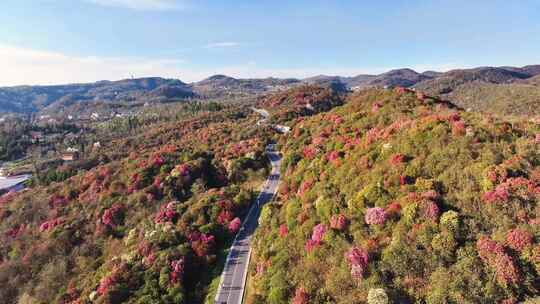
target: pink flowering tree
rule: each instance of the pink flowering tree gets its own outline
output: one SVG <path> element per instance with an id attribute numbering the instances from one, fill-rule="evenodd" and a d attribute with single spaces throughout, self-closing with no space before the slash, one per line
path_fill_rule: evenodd
<path id="1" fill-rule="evenodd" d="M 369 255 L 365 250 L 355 246 L 350 248 L 345 254 L 345 257 L 351 267 L 351 275 L 353 278 L 362 279 L 364 274 L 369 262 Z"/>
<path id="2" fill-rule="evenodd" d="M 279 234 L 281 238 L 282 236 L 282 238 L 286 236 L 287 236 L 288 232 L 288 229 L 286 224 L 282 224 L 281 226 L 280 224 L 279 230 Z"/>
<path id="3" fill-rule="evenodd" d="M 241 225 L 241 220 L 237 217 L 230 222 L 228 226 L 228 230 L 232 233 L 235 233 L 240 229 Z"/>
<path id="4" fill-rule="evenodd" d="M 511 248 L 517 251 L 522 251 L 527 247 L 531 245 L 533 241 L 533 237 L 531 233 L 525 230 L 519 229 L 515 229 L 508 231 L 508 232 L 506 236 L 506 244 Z"/>
<path id="5" fill-rule="evenodd" d="M 180 258 L 180 259 L 172 261 L 170 264 L 171 273 L 170 274 L 170 280 L 171 284 L 175 284 L 179 283 L 181 279 L 184 272 L 184 268 L 185 262 L 184 258 Z"/>
<path id="6" fill-rule="evenodd" d="M 295 295 L 292 301 L 293 304 L 308 304 L 309 302 L 309 296 L 303 287 L 299 287 L 301 288 L 297 288 L 295 292 Z"/>
<path id="7" fill-rule="evenodd" d="M 367 209 L 364 217 L 365 221 L 368 225 L 381 225 L 385 223 L 386 219 L 386 213 L 384 209 L 379 207 L 373 207 L 375 208 L 371 208 Z"/>
<path id="8" fill-rule="evenodd" d="M 322 224 L 317 224 L 313 229 L 311 239 L 307 240 L 306 244 L 305 245 L 305 250 L 309 252 L 310 252 L 315 248 L 319 246 L 322 242 L 322 240 L 328 229 L 326 225 Z"/>
<path id="9" fill-rule="evenodd" d="M 332 229 L 339 230 L 344 230 L 347 226 L 348 222 L 346 217 L 344 215 L 340 214 L 338 215 L 333 215 L 330 220 L 330 226 Z"/>
<path id="10" fill-rule="evenodd" d="M 478 254 L 483 262 L 495 271 L 498 282 L 503 285 L 511 284 L 515 284 L 522 280 L 519 270 L 510 256 L 505 251 L 502 245 L 484 236 L 482 236 L 477 242 L 476 246 L 477 248 Z"/>

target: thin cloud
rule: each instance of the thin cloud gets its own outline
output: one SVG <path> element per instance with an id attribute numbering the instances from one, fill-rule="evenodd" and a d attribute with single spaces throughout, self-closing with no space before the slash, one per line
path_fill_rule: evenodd
<path id="1" fill-rule="evenodd" d="M 163 11 L 168 10 L 176 10 L 181 9 L 185 7 L 185 3 L 183 1 L 173 0 L 83 0 L 83 1 L 103 6 L 125 8 L 144 11 L 145 10 Z"/>
<path id="2" fill-rule="evenodd" d="M 107 79 L 111 80 L 124 79 L 132 76 L 136 77 L 157 76 L 172 78 L 182 78 L 181 72 L 184 61 L 179 59 L 163 58 L 156 59 L 152 58 L 130 57 L 121 58 L 92 56 L 75 56 L 54 52 L 30 49 L 12 46 L 0 45 L 0 66 L 2 66 L 2 73 L 0 73 L 0 86 L 23 85 L 35 85 L 58 84 L 80 82 L 90 82 Z"/>
<path id="3" fill-rule="evenodd" d="M 268 77 L 289 78 L 305 78 L 321 74 L 347 76 L 355 76 L 361 74 L 377 74 L 385 72 L 397 67 L 351 68 L 330 67 L 318 68 L 268 68 L 260 65 L 254 61 L 248 61 L 244 64 L 230 65 L 211 68 L 199 68 L 193 67 L 183 60 L 169 57 L 161 58 L 127 57 L 76 56 L 55 52 L 32 49 L 0 44 L 0 65 L 2 69 L 0 76 L 0 86 L 62 84 L 80 82 L 92 82 L 100 80 L 117 80 L 132 77 L 145 77 L 154 76 L 179 79 L 185 82 L 192 82 L 201 80 L 215 74 L 223 74 L 238 78 L 264 78 Z M 419 72 L 427 70 L 445 71 L 457 68 L 467 68 L 467 65 L 456 63 L 414 65 L 409 66 Z"/>
<path id="4" fill-rule="evenodd" d="M 237 47 L 241 45 L 239 42 L 218 42 L 214 43 L 211 43 L 205 46 L 205 48 L 211 49 L 224 48 L 228 48 Z"/>

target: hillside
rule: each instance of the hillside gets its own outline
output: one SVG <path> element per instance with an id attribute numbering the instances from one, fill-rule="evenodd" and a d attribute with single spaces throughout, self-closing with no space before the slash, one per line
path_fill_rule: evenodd
<path id="1" fill-rule="evenodd" d="M 52 111 L 65 108 L 77 103 L 96 102 L 117 102 L 148 101 L 172 98 L 183 98 L 192 97 L 193 93 L 185 84 L 178 80 L 158 78 L 142 78 L 140 79 L 129 79 L 118 81 L 102 81 L 94 83 L 46 86 L 28 86 L 8 87 L 0 88 L 0 112 L 11 112 L 24 113 L 37 112 L 48 108 Z"/>
<path id="2" fill-rule="evenodd" d="M 226 248 L 238 230 L 240 218 L 244 215 L 256 194 L 254 190 L 265 178 L 268 165 L 263 151 L 272 134 L 268 128 L 255 126 L 259 116 L 237 106 L 228 106 L 216 111 L 199 111 L 167 113 L 178 118 L 172 121 L 145 122 L 136 132 L 122 133 L 115 128 L 105 130 L 108 137 L 118 134 L 103 144 L 102 149 L 92 152 L 97 161 L 88 169 L 79 168 L 71 178 L 45 186 L 36 185 L 32 189 L 18 193 L 8 193 L 0 198 L 0 297 L 4 303 L 202 303 L 209 292 L 210 283 L 219 277 Z"/>
<path id="3" fill-rule="evenodd" d="M 526 84 L 515 83 L 507 84 L 496 84 L 481 82 L 473 82 L 465 84 L 459 86 L 445 97 L 464 107 L 477 111 L 511 115 L 523 115 L 531 117 L 540 115 L 540 85 L 532 85 L 536 79 L 528 78 Z"/>
<path id="4" fill-rule="evenodd" d="M 414 88 L 428 94 L 450 100 L 464 108 L 469 108 L 473 110 L 505 115 L 538 115 L 538 110 L 540 103 L 538 96 L 538 88 L 524 84 L 534 85 L 540 71 L 540 66 L 532 65 L 519 68 L 515 67 L 485 67 L 461 70 L 455 70 L 441 74 L 434 78 L 417 83 Z"/>
<path id="5" fill-rule="evenodd" d="M 280 79 L 276 78 L 256 79 L 238 79 L 223 75 L 215 75 L 203 80 L 192 84 L 191 87 L 194 92 L 201 97 L 210 98 L 237 97 L 255 95 L 275 90 L 286 89 L 300 83 L 300 81 L 295 79 Z"/>
<path id="6" fill-rule="evenodd" d="M 395 91 L 369 90 L 350 96 L 344 105 L 312 117 L 296 119 L 291 133 L 279 141 L 283 153 L 282 182 L 278 199 L 263 208 L 256 236 L 250 280 L 249 303 L 515 303 L 540 295 L 540 216 L 540 125 L 525 121 L 512 123 L 477 113 L 460 111 L 451 104 L 401 89 Z"/>

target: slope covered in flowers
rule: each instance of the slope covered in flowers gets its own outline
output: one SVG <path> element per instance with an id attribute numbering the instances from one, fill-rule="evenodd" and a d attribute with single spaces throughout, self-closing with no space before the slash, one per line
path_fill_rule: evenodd
<path id="1" fill-rule="evenodd" d="M 107 144 L 108 150 L 101 151 L 101 164 L 89 170 L 82 171 L 63 182 L 35 188 L 18 194 L 9 193 L 0 200 L 0 303 L 201 303 L 207 295 L 209 283 L 219 277 L 225 248 L 229 245 L 252 200 L 253 190 L 266 176 L 268 167 L 264 149 L 271 136 L 270 130 L 256 126 L 257 116 L 239 107 L 230 107 L 224 111 L 212 113 L 206 112 L 178 121 L 150 126 L 134 136 L 120 137 Z"/>
<path id="2" fill-rule="evenodd" d="M 394 91 L 370 90 L 350 96 L 345 105 L 312 117 L 296 119 L 291 133 L 279 142 L 284 154 L 282 182 L 276 202 L 264 207 L 256 237 L 251 272 L 250 303 L 515 303 L 540 295 L 540 126 L 529 121 L 512 123 L 476 113 L 469 113 L 419 93 L 399 89 Z"/>

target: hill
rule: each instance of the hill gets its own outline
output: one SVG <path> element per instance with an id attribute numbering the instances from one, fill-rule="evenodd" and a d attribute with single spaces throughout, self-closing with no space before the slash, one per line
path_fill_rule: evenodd
<path id="1" fill-rule="evenodd" d="M 111 138 L 89 156 L 97 160 L 91 166 L 73 171 L 74 175 L 48 185 L 35 185 L 27 191 L 5 194 L 0 199 L 0 295 L 4 303 L 202 303 L 209 292 L 211 282 L 219 278 L 225 252 L 238 228 L 237 223 L 247 210 L 256 194 L 253 189 L 266 177 L 268 164 L 263 152 L 271 133 L 267 128 L 255 126 L 258 116 L 239 106 L 222 106 L 217 111 L 192 110 L 174 113 L 169 106 L 167 115 L 178 118 L 171 121 L 146 122 L 133 132 L 127 133 L 119 132 L 115 126 L 102 131 Z"/>
<path id="2" fill-rule="evenodd" d="M 540 104 L 537 88 L 522 84 L 534 84 L 537 75 L 540 71 L 540 65 L 520 67 L 485 67 L 462 70 L 454 70 L 440 75 L 435 78 L 417 83 L 414 88 L 428 94 L 448 99 L 464 108 L 504 115 L 538 115 L 537 109 Z"/>
<path id="3" fill-rule="evenodd" d="M 48 108 L 54 111 L 63 107 L 68 107 L 77 103 L 94 102 L 100 102 L 109 103 L 116 102 L 151 101 L 172 98 L 186 98 L 193 97 L 193 93 L 189 89 L 186 84 L 178 80 L 158 78 L 143 78 L 139 79 L 129 79 L 118 81 L 100 81 L 95 83 L 45 86 L 28 86 L 8 87 L 0 88 L 0 111 L 5 112 L 9 112 L 26 113 L 37 112 Z"/>
<path id="4" fill-rule="evenodd" d="M 481 82 L 471 82 L 459 86 L 444 97 L 454 101 L 462 107 L 478 111 L 509 115 L 518 115 L 531 117 L 540 115 L 540 86 L 537 85 L 521 84 L 517 82 L 508 84 L 497 84 Z M 527 83 L 534 83 L 535 79 L 530 78 L 526 79 Z"/>
<path id="5" fill-rule="evenodd" d="M 538 154 L 540 125 L 526 121 L 510 122 L 473 112 L 464 112 L 451 104 L 403 89 L 395 91 L 367 90 L 348 97 L 344 105 L 308 118 L 295 119 L 291 133 L 278 142 L 283 153 L 282 182 L 277 200 L 263 208 L 255 238 L 248 303 L 516 303 L 539 295 L 540 253 L 540 159 Z"/>
<path id="6" fill-rule="evenodd" d="M 286 89 L 292 86 L 300 83 L 300 81 L 295 79 L 280 79 L 276 78 L 254 79 L 238 79 L 223 75 L 215 75 L 203 80 L 192 84 L 191 87 L 194 92 L 198 95 L 205 98 L 241 97 L 256 95 L 270 91 Z"/>

